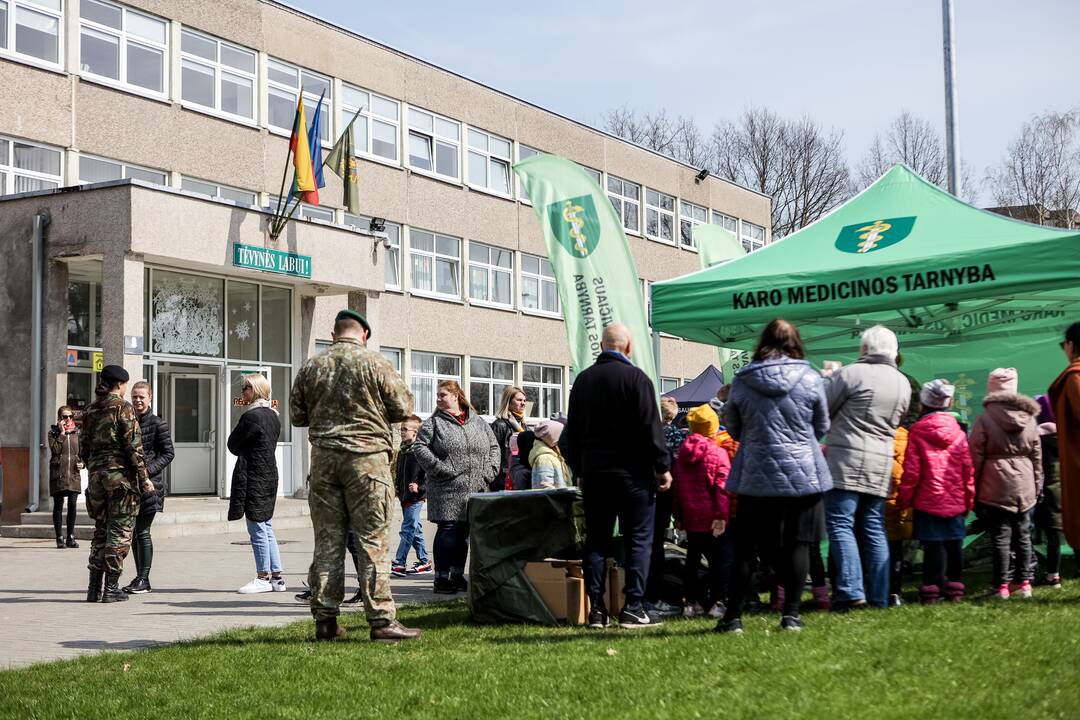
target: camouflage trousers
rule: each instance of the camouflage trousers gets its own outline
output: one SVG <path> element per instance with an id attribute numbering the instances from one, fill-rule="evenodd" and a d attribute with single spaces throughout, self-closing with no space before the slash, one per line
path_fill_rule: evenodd
<path id="1" fill-rule="evenodd" d="M 314 534 L 314 556 L 309 572 L 308 583 L 312 594 L 310 603 L 312 614 L 317 621 L 337 617 L 344 592 L 344 560 L 348 530 L 353 529 L 358 547 L 357 562 L 358 582 L 368 622 L 394 620 L 396 609 L 390 586 L 391 553 L 390 528 L 394 498 L 388 458 L 385 453 L 361 454 L 312 446 L 309 488 L 309 504 Z"/>
<path id="2" fill-rule="evenodd" d="M 140 505 L 140 495 L 124 483 L 123 471 L 96 471 L 91 474 L 86 493 L 87 512 L 95 521 L 95 530 L 91 545 L 88 567 L 92 570 L 103 570 L 106 574 L 117 575 L 122 573 L 124 560 L 129 552 L 133 531 Z"/>

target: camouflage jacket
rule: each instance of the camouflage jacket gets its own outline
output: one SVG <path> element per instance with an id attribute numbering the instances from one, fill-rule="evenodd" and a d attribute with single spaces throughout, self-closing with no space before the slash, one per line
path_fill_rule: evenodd
<path id="1" fill-rule="evenodd" d="M 84 415 L 80 441 L 79 455 L 91 474 L 102 471 L 121 470 L 123 477 L 135 492 L 139 492 L 144 480 L 148 479 L 142 446 L 141 431 L 137 416 L 131 404 L 115 393 L 96 398 Z"/>
<path id="2" fill-rule="evenodd" d="M 292 387 L 290 398 L 290 419 L 294 426 L 309 427 L 309 440 L 313 446 L 365 454 L 384 452 L 391 453 L 393 449 L 391 425 L 402 421 L 412 413 L 413 399 L 403 379 L 380 353 L 366 348 L 359 340 L 343 338 L 337 340 L 330 348 L 305 362 L 299 371 Z"/>

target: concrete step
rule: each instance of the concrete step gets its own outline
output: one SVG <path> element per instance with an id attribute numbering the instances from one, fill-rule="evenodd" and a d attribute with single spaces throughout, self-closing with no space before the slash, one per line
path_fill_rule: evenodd
<path id="1" fill-rule="evenodd" d="M 156 516 L 153 525 L 153 537 L 172 537 L 198 535 L 247 533 L 244 521 L 227 521 L 228 500 L 217 498 L 167 498 L 164 511 Z M 39 511 L 32 513 L 23 513 L 19 524 L 0 526 L 0 536 L 24 538 L 54 538 L 51 512 Z M 277 499 L 273 521 L 274 527 L 284 529 L 310 527 L 309 507 L 307 501 L 281 497 Z M 85 512 L 85 508 L 80 504 L 76 518 L 75 535 L 77 539 L 89 539 L 93 536 L 94 522 Z"/>

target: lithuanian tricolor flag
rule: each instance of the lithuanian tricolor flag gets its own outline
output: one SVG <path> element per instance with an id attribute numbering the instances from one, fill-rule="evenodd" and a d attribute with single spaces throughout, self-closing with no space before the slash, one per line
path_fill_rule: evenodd
<path id="1" fill-rule="evenodd" d="M 302 97 L 299 97 L 290 142 L 290 148 L 293 156 L 294 176 L 293 193 L 298 195 L 303 202 L 315 205 L 319 204 L 318 187 L 316 183 L 309 142 L 306 131 L 307 126 Z"/>

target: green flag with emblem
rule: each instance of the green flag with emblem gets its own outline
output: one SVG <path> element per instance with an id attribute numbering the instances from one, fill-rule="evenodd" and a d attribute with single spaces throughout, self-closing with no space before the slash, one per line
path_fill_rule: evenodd
<path id="1" fill-rule="evenodd" d="M 359 110 L 333 147 L 324 164 L 343 180 L 343 203 L 351 214 L 360 214 L 359 183 L 357 161 L 352 130 L 352 126 L 359 114 Z"/>
<path id="2" fill-rule="evenodd" d="M 655 363 L 640 282 L 623 228 L 609 200 L 593 179 L 576 163 L 554 155 L 536 155 L 517 163 L 513 168 L 527 191 L 542 227 L 550 262 L 556 278 L 574 370 L 578 372 L 592 364 L 599 351 L 603 328 L 615 322 L 628 326 L 633 338 L 631 361 L 656 383 Z"/>

